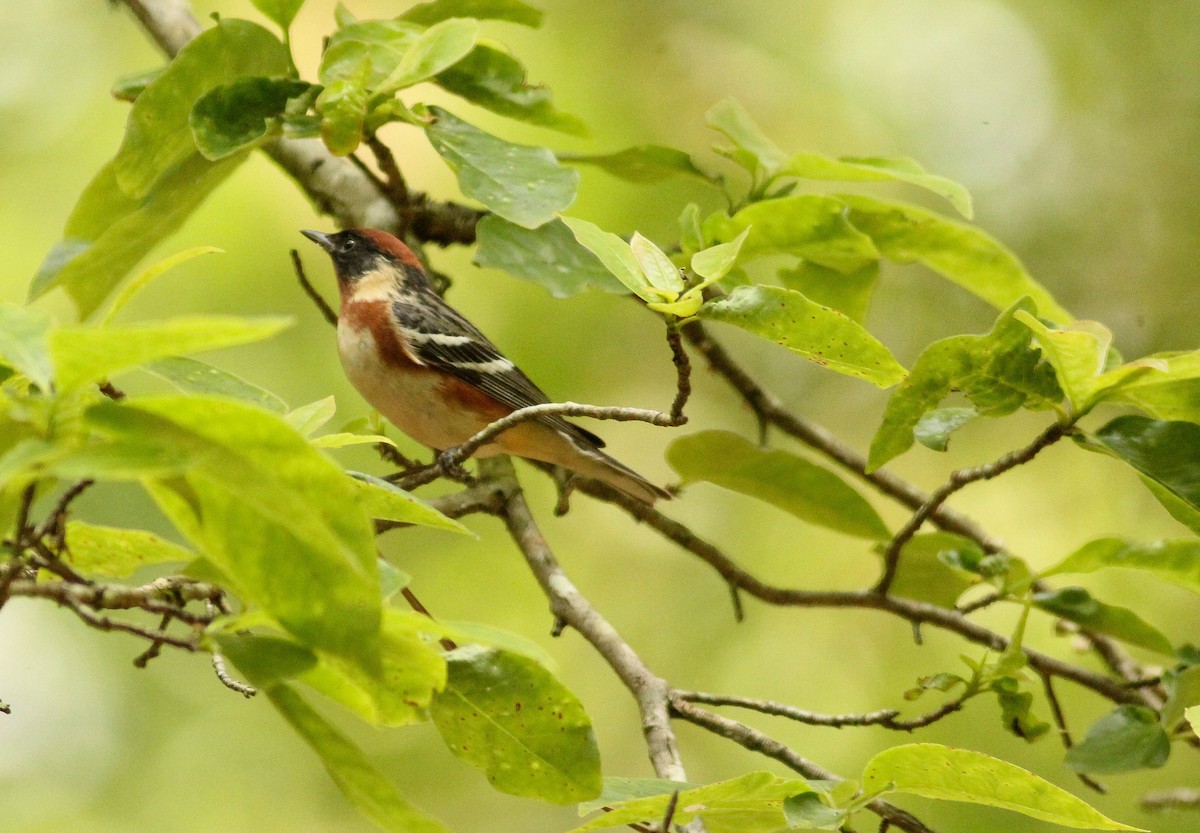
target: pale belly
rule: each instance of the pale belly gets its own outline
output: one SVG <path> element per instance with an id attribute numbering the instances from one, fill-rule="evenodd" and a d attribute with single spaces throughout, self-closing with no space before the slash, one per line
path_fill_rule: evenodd
<path id="1" fill-rule="evenodd" d="M 405 369 L 383 364 L 370 331 L 338 325 L 338 349 L 340 358 L 348 379 L 365 400 L 404 433 L 422 444 L 438 450 L 443 450 L 462 443 L 486 426 L 486 422 L 461 409 L 445 406 L 437 390 L 440 381 L 437 374 L 419 368 Z M 501 451 L 492 444 L 480 450 L 475 456 L 488 456 Z"/>

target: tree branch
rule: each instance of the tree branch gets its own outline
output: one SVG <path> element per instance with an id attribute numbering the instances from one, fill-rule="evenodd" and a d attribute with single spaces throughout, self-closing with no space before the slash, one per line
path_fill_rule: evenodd
<path id="1" fill-rule="evenodd" d="M 900 711 L 893 709 L 885 709 L 872 712 L 834 715 L 812 712 L 781 703 L 751 698 L 694 691 L 675 690 L 672 697 L 694 703 L 735 706 L 770 715 L 784 717 L 803 724 L 835 728 L 871 726 L 880 726 L 887 729 L 910 732 L 930 725 L 963 708 L 964 699 L 952 700 L 932 711 L 914 718 L 906 719 L 899 718 Z"/>
<path id="2" fill-rule="evenodd" d="M 698 707 L 681 698 L 671 700 L 671 710 L 674 715 L 737 743 L 747 749 L 764 755 L 780 762 L 809 779 L 840 782 L 844 779 L 801 756 L 792 749 L 770 737 L 744 724 L 723 717 Z M 874 799 L 865 806 L 891 825 L 910 833 L 934 833 L 913 815 L 881 799 Z"/>

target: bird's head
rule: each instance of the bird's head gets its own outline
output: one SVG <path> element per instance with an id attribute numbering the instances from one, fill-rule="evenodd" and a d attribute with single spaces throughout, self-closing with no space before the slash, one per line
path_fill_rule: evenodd
<path id="1" fill-rule="evenodd" d="M 342 293 L 353 294 L 364 287 L 358 284 L 389 284 L 397 288 L 414 288 L 427 285 L 428 279 L 423 267 L 412 251 L 401 241 L 389 233 L 376 229 L 349 229 L 332 234 L 304 229 L 301 233 L 325 250 L 331 256 Z"/>

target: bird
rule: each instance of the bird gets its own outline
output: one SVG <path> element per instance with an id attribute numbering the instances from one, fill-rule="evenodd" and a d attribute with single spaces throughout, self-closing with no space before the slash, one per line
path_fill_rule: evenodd
<path id="1" fill-rule="evenodd" d="M 303 229 L 302 234 L 327 252 L 333 263 L 340 295 L 337 334 L 338 354 L 348 379 L 368 403 L 409 437 L 439 452 L 460 445 L 493 422 L 521 408 L 551 402 L 547 395 L 479 330 L 435 291 L 428 274 L 411 249 L 392 234 L 378 229 L 360 228 L 331 233 Z M 600 437 L 557 415 L 543 415 L 514 425 L 474 452 L 479 457 L 508 454 L 565 468 L 571 472 L 600 481 L 647 505 L 672 495 L 599 449 L 605 445 Z"/>

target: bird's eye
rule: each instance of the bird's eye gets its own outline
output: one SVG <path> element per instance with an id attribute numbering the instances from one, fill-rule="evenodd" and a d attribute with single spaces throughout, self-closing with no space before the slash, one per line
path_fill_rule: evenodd
<path id="1" fill-rule="evenodd" d="M 356 242 L 354 238 L 348 238 L 341 244 L 341 251 L 346 252 L 353 250 L 356 246 Z"/>

